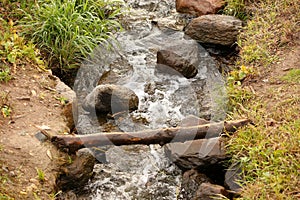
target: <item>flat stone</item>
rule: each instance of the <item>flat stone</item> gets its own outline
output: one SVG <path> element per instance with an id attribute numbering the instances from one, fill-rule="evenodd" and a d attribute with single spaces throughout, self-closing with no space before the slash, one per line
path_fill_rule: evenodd
<path id="1" fill-rule="evenodd" d="M 225 1 L 223 0 L 176 0 L 176 8 L 177 12 L 191 14 L 191 15 L 198 16 L 210 14 L 215 14 L 225 5 Z"/>
<path id="2" fill-rule="evenodd" d="M 229 46 L 235 43 L 237 39 L 238 34 L 242 27 L 242 21 L 232 16 L 220 15 L 206 15 L 193 19 L 185 29 L 185 34 L 201 43 L 208 43 Z"/>
<path id="3" fill-rule="evenodd" d="M 200 167 L 205 168 L 209 168 L 214 165 L 221 165 L 221 163 L 229 158 L 224 149 L 224 141 L 219 138 L 211 138 L 209 139 L 205 139 L 183 142 L 185 143 L 174 143 L 166 144 L 165 146 L 168 157 L 180 167 L 186 169 L 190 169 Z"/>

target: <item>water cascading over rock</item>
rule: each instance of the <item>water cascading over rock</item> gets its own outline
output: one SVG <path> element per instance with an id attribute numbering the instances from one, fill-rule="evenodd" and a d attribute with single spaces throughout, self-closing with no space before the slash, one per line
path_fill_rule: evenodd
<path id="1" fill-rule="evenodd" d="M 79 134 L 86 134 L 104 131 L 136 131 L 155 128 L 174 127 L 181 125 L 183 120 L 190 115 L 205 118 L 207 122 L 223 120 L 225 116 L 226 98 L 223 78 L 217 69 L 214 61 L 209 55 L 207 51 L 194 40 L 186 38 L 183 32 L 167 29 L 164 25 L 171 27 L 178 27 L 175 23 L 178 18 L 170 15 L 175 9 L 175 1 L 169 0 L 165 1 L 127 1 L 134 6 L 143 6 L 128 17 L 125 26 L 128 30 L 117 35 L 117 42 L 112 42 L 112 47 L 108 49 L 100 45 L 89 58 L 82 65 L 77 75 L 74 88 L 77 96 L 78 116 L 75 125 Z M 179 198 L 178 190 L 181 186 L 181 170 L 166 157 L 165 149 L 157 145 L 144 146 L 100 147 L 105 150 L 107 164 L 96 164 L 94 171 L 95 175 L 86 188 L 83 196 L 95 199 L 159 199 L 174 199 Z M 132 107 L 127 105 L 127 109 L 113 109 L 116 104 L 112 101 L 105 101 L 105 110 L 93 104 L 96 91 L 108 85 L 112 88 L 124 88 L 122 92 L 130 94 L 126 100 L 133 99 Z M 160 22 L 161 17 L 172 17 L 170 23 Z M 100 120 L 97 115 L 98 111 L 109 113 Z M 173 58 L 164 55 L 163 59 L 157 54 L 168 52 Z M 138 97 L 138 104 L 135 102 Z"/>

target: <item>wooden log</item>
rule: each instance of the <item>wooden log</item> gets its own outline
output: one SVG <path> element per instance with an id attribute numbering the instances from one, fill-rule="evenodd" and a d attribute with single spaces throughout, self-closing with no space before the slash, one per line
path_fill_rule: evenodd
<path id="1" fill-rule="evenodd" d="M 162 129 L 148 130 L 133 132 L 104 132 L 86 135 L 78 135 L 74 136 L 70 135 L 56 135 L 51 138 L 52 143 L 56 145 L 60 149 L 72 153 L 83 147 L 93 147 L 107 145 L 115 145 L 119 146 L 122 145 L 143 144 L 147 145 L 152 144 L 162 144 L 173 142 L 182 142 L 190 140 L 207 138 L 218 137 L 221 133 L 226 132 L 234 132 L 237 128 L 245 125 L 251 122 L 249 119 L 241 119 L 239 120 L 223 122 L 213 123 L 202 125 L 185 127 L 167 128 Z"/>

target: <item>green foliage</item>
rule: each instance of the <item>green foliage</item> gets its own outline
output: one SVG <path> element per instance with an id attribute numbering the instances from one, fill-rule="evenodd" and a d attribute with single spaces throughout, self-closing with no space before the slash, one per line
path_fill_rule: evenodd
<path id="1" fill-rule="evenodd" d="M 236 140 L 231 140 L 230 149 L 234 157 L 235 161 L 240 162 L 243 169 L 245 181 L 249 183 L 255 182 L 255 185 L 245 189 L 245 196 L 251 197 L 251 199 L 255 199 L 259 198 L 266 199 L 284 199 L 283 196 L 287 199 L 292 199 L 292 194 L 288 191 L 297 191 L 297 184 L 298 170 L 300 166 L 299 158 L 296 157 L 299 152 L 300 138 L 300 121 L 296 119 L 296 121 L 283 124 L 277 129 L 258 125 L 245 128 L 239 131 L 239 136 L 234 139 Z M 263 119 L 259 119 L 261 123 L 264 123 Z"/>
<path id="2" fill-rule="evenodd" d="M 12 108 L 11 110 L 10 106 L 6 105 L 3 105 L 1 108 L 1 113 L 3 116 L 3 117 L 7 118 L 5 117 L 10 117 L 11 116 Z"/>
<path id="3" fill-rule="evenodd" d="M 0 200 L 12 200 L 14 199 L 10 197 L 5 194 L 2 194 L 0 191 Z"/>
<path id="4" fill-rule="evenodd" d="M 36 168 L 37 173 L 39 181 L 44 182 L 45 180 L 45 175 L 44 171 L 43 171 L 40 169 Z"/>
<path id="5" fill-rule="evenodd" d="M 23 37 L 21 37 L 17 34 L 17 30 L 12 20 L 8 22 L 1 19 L 0 24 L 3 29 L 0 29 L 0 81 L 7 81 L 11 78 L 10 74 L 10 70 L 12 66 L 16 67 L 17 65 L 21 65 L 31 63 L 38 65 L 42 69 L 44 69 L 44 62 L 40 59 L 39 54 L 34 45 L 30 42 L 25 42 Z"/>
<path id="6" fill-rule="evenodd" d="M 282 77 L 282 80 L 292 83 L 300 83 L 300 69 L 291 69 L 286 75 Z"/>
<path id="7" fill-rule="evenodd" d="M 116 21 L 117 17 L 122 14 L 122 7 L 124 7 L 124 2 L 120 0 L 110 0 L 106 1 L 102 0 L 68 0 L 64 1 L 58 0 L 41 0 L 33 13 L 26 13 L 26 17 L 22 21 L 22 26 L 26 35 L 44 51 L 49 55 L 49 60 L 51 64 L 58 64 L 63 69 L 65 69 L 77 67 L 81 60 L 89 55 L 98 44 L 103 43 L 108 43 L 108 40 L 112 38 L 113 32 L 118 31 L 122 29 L 121 25 Z"/>
<path id="8" fill-rule="evenodd" d="M 12 78 L 10 74 L 10 69 L 6 66 L 2 67 L 4 66 L 0 66 L 0 82 L 5 81 L 3 82 L 7 82 Z"/>
<path id="9" fill-rule="evenodd" d="M 234 16 L 242 20 L 246 20 L 248 18 L 247 14 L 245 10 L 245 4 L 244 0 L 226 0 L 227 5 L 226 6 L 223 11 L 223 14 L 228 15 Z"/>
<path id="10" fill-rule="evenodd" d="M 35 4 L 36 0 L 2 0 L 2 3 L 0 0 L 0 6 L 4 8 L 5 9 L 1 11 L 0 16 L 3 15 L 1 16 L 5 19 L 11 19 L 15 20 L 20 19 L 23 15 L 23 14 L 20 9 L 29 11 L 33 9 L 34 9 Z"/>

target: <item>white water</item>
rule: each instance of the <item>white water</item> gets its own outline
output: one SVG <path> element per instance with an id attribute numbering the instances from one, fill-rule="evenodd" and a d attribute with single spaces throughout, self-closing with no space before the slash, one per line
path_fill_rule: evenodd
<path id="1" fill-rule="evenodd" d="M 106 54 L 104 50 L 95 51 L 96 58 L 90 64 L 92 73 L 81 73 L 86 77 L 84 81 L 79 78 L 79 84 L 80 92 L 87 93 L 92 90 L 95 84 L 94 77 L 98 78 L 110 70 L 119 77 L 106 77 L 105 81 L 110 81 L 133 90 L 139 98 L 139 109 L 132 113 L 124 113 L 114 119 L 115 124 L 121 131 L 130 131 L 177 126 L 187 115 L 204 116 L 208 113 L 213 116 L 220 114 L 211 112 L 219 109 L 213 100 L 222 94 L 222 90 L 215 90 L 216 86 L 224 84 L 221 76 L 218 72 L 207 52 L 201 47 L 195 49 L 191 55 L 181 55 L 191 59 L 199 59 L 198 75 L 191 79 L 187 79 L 177 72 L 170 68 L 165 69 L 168 73 L 160 72 L 156 66 L 156 52 L 163 47 L 176 51 L 181 48 L 181 42 L 185 41 L 182 32 L 164 33 L 151 25 L 150 21 L 156 17 L 164 16 L 171 12 L 170 8 L 174 10 L 175 0 L 155 1 L 140 1 L 128 0 L 133 5 L 145 7 L 150 5 L 157 8 L 156 12 L 150 12 L 146 10 L 137 8 L 136 15 L 131 16 L 135 21 L 129 22 L 129 27 L 134 27 L 135 31 L 123 33 L 118 37 L 121 46 L 114 55 Z M 168 159 L 164 153 L 164 149 L 157 145 L 144 146 L 140 145 L 111 147 L 105 152 L 108 163 L 104 164 L 96 164 L 94 171 L 95 176 L 86 188 L 88 199 L 101 200 L 165 199 L 169 200 L 178 199 L 181 185 L 181 171 L 172 163 Z M 172 20 L 176 21 L 174 16 Z M 136 20 L 140 18 L 145 20 Z"/>

